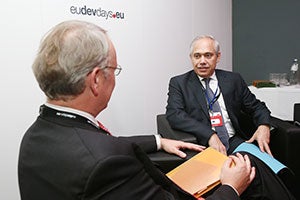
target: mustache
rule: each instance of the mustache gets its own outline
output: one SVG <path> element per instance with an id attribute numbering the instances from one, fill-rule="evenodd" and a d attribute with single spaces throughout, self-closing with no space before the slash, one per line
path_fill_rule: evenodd
<path id="1" fill-rule="evenodd" d="M 206 69 L 210 67 L 207 65 L 203 66 L 203 65 L 199 66 L 194 66 L 198 69 Z"/>

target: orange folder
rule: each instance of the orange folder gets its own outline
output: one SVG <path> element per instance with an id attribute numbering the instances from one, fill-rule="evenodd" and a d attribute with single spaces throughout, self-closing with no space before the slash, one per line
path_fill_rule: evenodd
<path id="1" fill-rule="evenodd" d="M 167 176 L 180 187 L 184 190 L 198 198 L 219 184 L 220 184 L 220 175 L 223 164 L 228 158 L 227 156 L 210 147 L 197 154 L 179 166 L 167 173 Z"/>

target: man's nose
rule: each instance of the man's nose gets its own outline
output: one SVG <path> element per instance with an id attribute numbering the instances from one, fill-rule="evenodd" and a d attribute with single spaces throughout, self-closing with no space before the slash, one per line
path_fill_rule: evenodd
<path id="1" fill-rule="evenodd" d="M 206 64 L 206 60 L 204 56 L 205 55 L 202 55 L 199 60 L 199 64 L 202 65 Z"/>

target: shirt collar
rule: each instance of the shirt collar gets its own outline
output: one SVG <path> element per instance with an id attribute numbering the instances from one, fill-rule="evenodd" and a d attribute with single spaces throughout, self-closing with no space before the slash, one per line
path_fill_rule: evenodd
<path id="1" fill-rule="evenodd" d="M 49 103 L 46 102 L 45 105 L 53 109 L 59 110 L 62 111 L 71 113 L 79 115 L 87 119 L 91 122 L 98 127 L 99 127 L 99 125 L 96 119 L 90 114 L 86 112 L 76 109 L 68 107 L 56 105 Z"/>
<path id="2" fill-rule="evenodd" d="M 217 80 L 216 74 L 214 71 L 213 74 L 208 78 L 211 78 L 213 80 Z M 203 81 L 204 81 L 205 78 L 201 77 L 202 76 L 197 75 L 200 80 Z"/>

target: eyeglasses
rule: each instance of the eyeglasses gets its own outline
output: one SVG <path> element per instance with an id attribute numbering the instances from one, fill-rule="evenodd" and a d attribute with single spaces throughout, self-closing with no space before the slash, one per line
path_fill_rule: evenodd
<path id="1" fill-rule="evenodd" d="M 123 68 L 119 65 L 115 66 L 117 67 L 107 66 L 103 68 L 106 69 L 107 68 L 114 69 L 114 72 L 115 76 L 118 76 L 120 73 L 122 69 Z"/>

